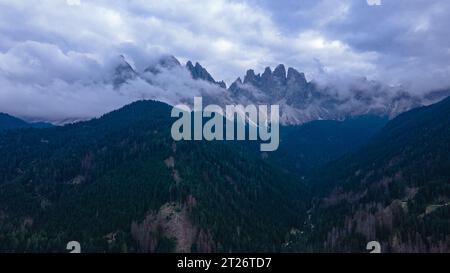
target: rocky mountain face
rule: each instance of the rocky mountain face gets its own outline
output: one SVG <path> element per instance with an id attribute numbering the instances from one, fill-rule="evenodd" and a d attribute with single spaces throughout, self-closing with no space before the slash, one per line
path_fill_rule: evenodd
<path id="1" fill-rule="evenodd" d="M 450 94 L 449 90 L 437 92 L 425 98 L 413 95 L 400 89 L 389 88 L 376 82 L 361 79 L 350 86 L 348 90 L 340 90 L 331 86 L 322 86 L 313 81 L 307 81 L 304 73 L 301 73 L 294 68 L 289 67 L 286 72 L 285 66 L 280 64 L 272 71 L 270 67 L 266 68 L 262 74 L 257 74 L 252 70 L 248 70 L 243 81 L 239 78 L 230 86 L 229 90 L 236 101 L 243 103 L 270 104 L 280 104 L 281 120 L 282 124 L 300 124 L 314 120 L 341 120 L 349 117 L 370 114 L 381 116 L 393 117 L 412 108 L 441 99 Z"/>
<path id="2" fill-rule="evenodd" d="M 224 81 L 217 82 L 214 79 L 208 71 L 204 68 L 197 62 L 196 61 L 195 67 L 190 60 L 186 63 L 186 67 L 190 72 L 193 78 L 194 79 L 198 79 L 206 81 L 217 85 L 222 88 L 226 89 L 226 85 Z"/>
<path id="3" fill-rule="evenodd" d="M 154 74 L 158 74 L 162 72 L 163 68 L 168 70 L 172 69 L 181 65 L 179 61 L 174 57 L 174 56 L 170 55 L 169 56 L 165 56 L 159 59 L 155 64 L 151 65 L 144 70 L 144 72 L 149 72 Z"/>
<path id="4" fill-rule="evenodd" d="M 118 89 L 122 85 L 126 83 L 127 81 L 134 80 L 138 75 L 137 73 L 125 59 L 124 56 L 121 56 L 120 62 L 114 71 L 113 84 L 114 88 Z"/>
<path id="5" fill-rule="evenodd" d="M 450 95 L 450 90 L 442 90 L 421 95 L 415 95 L 398 88 L 389 87 L 376 82 L 365 79 L 358 79 L 345 88 L 340 88 L 330 85 L 321 85 L 314 81 L 308 81 L 304 74 L 291 67 L 286 70 L 285 66 L 280 64 L 273 70 L 269 67 L 265 68 L 264 72 L 256 74 L 254 70 L 248 70 L 243 78 L 236 79 L 228 88 L 223 81 L 216 81 L 213 77 L 201 64 L 188 61 L 184 67 L 174 56 L 168 55 L 161 57 L 158 61 L 148 67 L 141 73 L 137 72 L 124 60 L 115 70 L 114 85 L 117 88 L 139 77 L 145 78 L 141 74 L 148 73 L 155 75 L 162 73 L 179 73 L 179 69 L 186 69 L 194 80 L 210 83 L 214 89 L 220 88 L 223 92 L 213 95 L 203 92 L 204 96 L 208 97 L 208 101 L 223 105 L 231 103 L 244 105 L 253 104 L 280 104 L 280 120 L 282 124 L 301 124 L 315 120 L 342 120 L 350 117 L 370 114 L 380 116 L 394 117 L 403 112 L 416 107 L 433 103 Z M 150 79 L 146 78 L 147 82 L 154 84 Z M 193 98 L 185 98 L 187 102 Z"/>

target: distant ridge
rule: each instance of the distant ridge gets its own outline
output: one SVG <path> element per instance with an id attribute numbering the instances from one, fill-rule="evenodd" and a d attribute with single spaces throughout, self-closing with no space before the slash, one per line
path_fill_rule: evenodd
<path id="1" fill-rule="evenodd" d="M 52 127 L 55 125 L 49 124 L 51 123 L 41 122 L 29 123 L 23 120 L 4 113 L 0 113 L 0 132 L 2 131 L 15 129 L 26 128 L 45 128 Z"/>

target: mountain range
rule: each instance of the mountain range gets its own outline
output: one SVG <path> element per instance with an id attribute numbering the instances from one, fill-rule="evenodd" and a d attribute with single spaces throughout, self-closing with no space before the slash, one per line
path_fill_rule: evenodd
<path id="1" fill-rule="evenodd" d="M 173 55 L 164 55 L 159 58 L 141 72 L 137 71 L 128 63 L 124 57 L 115 70 L 113 82 L 116 89 L 139 78 L 144 80 L 151 85 L 167 88 L 156 81 L 151 80 L 155 75 L 167 73 L 172 74 L 180 73 L 180 70 L 187 70 L 193 80 L 200 81 L 211 84 L 213 91 L 211 95 L 207 88 L 198 94 L 206 97 L 207 102 L 223 105 L 227 104 L 258 105 L 276 104 L 280 105 L 280 120 L 284 125 L 295 124 L 301 124 L 316 120 L 343 120 L 351 116 L 372 115 L 394 117 L 403 112 L 419 106 L 426 105 L 436 102 L 450 95 L 450 90 L 437 90 L 418 95 L 398 87 L 390 87 L 374 81 L 370 81 L 364 78 L 355 79 L 345 87 L 338 87 L 331 84 L 321 84 L 314 80 L 308 81 L 304 74 L 291 67 L 286 70 L 283 64 L 278 65 L 273 71 L 270 67 L 266 67 L 263 73 L 256 74 L 252 69 L 248 70 L 243 78 L 238 78 L 227 88 L 225 81 L 218 81 L 198 62 L 194 64 L 189 60 L 184 67 Z M 193 98 L 186 99 L 181 96 L 173 99 L 178 103 L 188 103 Z M 151 99 L 166 101 L 161 96 L 155 95 Z"/>
<path id="2" fill-rule="evenodd" d="M 84 252 L 366 252 L 367 241 L 380 241 L 383 252 L 450 252 L 450 103 L 449 90 L 430 91 L 421 96 L 361 78 L 344 91 L 306 78 L 305 74 L 281 65 L 258 74 L 251 70 L 228 86 L 222 81 L 218 81 L 200 64 L 189 61 L 183 66 L 174 56 L 166 55 L 153 61 L 140 72 L 122 56 L 107 80 L 115 92 L 123 93 L 137 91 L 130 88 L 133 84 L 150 89 L 142 99 L 94 119 L 55 126 L 44 123 L 31 123 L 6 114 L 0 115 L 0 252 L 65 252 L 66 242 L 79 241 Z M 258 141 L 173 141 L 170 130 L 174 120 L 169 114 L 175 103 L 192 103 L 192 96 L 201 95 L 205 103 L 226 104 L 279 104 L 281 109 L 280 144 L 276 152 L 260 152 Z"/>

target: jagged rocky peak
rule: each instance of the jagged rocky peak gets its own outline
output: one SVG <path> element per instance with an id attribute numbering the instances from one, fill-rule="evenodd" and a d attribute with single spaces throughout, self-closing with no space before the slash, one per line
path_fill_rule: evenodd
<path id="1" fill-rule="evenodd" d="M 191 74 L 194 79 L 199 79 L 204 80 L 215 83 L 215 81 L 208 71 L 197 62 L 195 63 L 195 67 L 190 60 L 186 63 L 186 67 L 190 72 Z"/>
<path id="2" fill-rule="evenodd" d="M 114 75 L 113 82 L 114 88 L 118 88 L 129 80 L 131 80 L 137 77 L 137 73 L 136 72 L 129 63 L 128 63 L 123 55 L 119 55 L 119 62 L 114 71 Z"/>
<path id="3" fill-rule="evenodd" d="M 275 79 L 279 82 L 283 84 L 286 82 L 286 70 L 284 65 L 283 64 L 279 64 L 274 70 L 272 76 L 273 74 L 274 79 Z"/>
<path id="4" fill-rule="evenodd" d="M 189 60 L 186 64 L 186 68 L 190 71 L 191 75 L 194 79 L 198 79 L 207 81 L 217 85 L 222 88 L 226 89 L 226 85 L 224 81 L 217 82 L 206 69 L 197 62 L 193 65 L 194 64 L 190 61 Z"/>
<path id="5" fill-rule="evenodd" d="M 164 55 L 159 58 L 152 64 L 143 71 L 148 72 L 150 72 L 154 74 L 162 73 L 161 72 L 162 69 L 167 69 L 169 70 L 173 68 L 178 67 L 181 65 L 177 58 L 172 55 Z"/>
<path id="6" fill-rule="evenodd" d="M 190 60 L 186 63 L 186 67 L 190 72 L 191 70 L 191 74 L 195 69 L 195 68 L 191 61 Z"/>
<path id="7" fill-rule="evenodd" d="M 294 108 L 301 107 L 303 110 L 304 106 L 312 101 L 316 88 L 313 83 L 308 83 L 306 80 L 305 74 L 299 72 L 295 69 L 290 67 L 287 70 L 283 64 L 278 64 L 273 71 L 270 67 L 265 67 L 263 74 L 256 74 L 253 69 L 249 69 L 246 73 L 243 82 L 244 86 L 242 86 L 242 82 L 238 79 L 230 86 L 229 90 L 234 94 L 240 94 L 240 98 L 251 100 L 254 98 L 262 99 L 269 103 L 282 103 Z M 258 92 L 253 89 L 249 89 L 244 85 L 251 85 L 261 92 Z"/>
<path id="8" fill-rule="evenodd" d="M 262 79 L 267 79 L 272 77 L 272 71 L 270 67 L 266 67 L 262 75 L 261 76 Z"/>
<path id="9" fill-rule="evenodd" d="M 287 81 L 290 82 L 297 82 L 306 84 L 307 83 L 306 78 L 304 73 L 301 73 L 299 72 L 295 69 L 291 67 L 288 68 L 287 77 Z"/>
<path id="10" fill-rule="evenodd" d="M 261 79 L 260 74 L 256 75 L 253 69 L 249 69 L 246 73 L 243 83 L 246 84 L 251 84 L 255 86 L 259 86 L 260 80 Z"/>
<path id="11" fill-rule="evenodd" d="M 216 83 L 220 86 L 220 87 L 226 89 L 227 88 L 226 84 L 223 80 L 221 81 Z"/>
<path id="12" fill-rule="evenodd" d="M 250 69 L 246 72 L 244 79 L 244 84 L 251 84 L 256 87 L 261 87 L 259 88 L 265 89 L 277 87 L 282 87 L 286 85 L 288 81 L 292 81 L 297 82 L 301 84 L 306 84 L 306 79 L 304 74 L 299 72 L 293 68 L 289 67 L 287 73 L 284 64 L 280 64 L 272 71 L 270 67 L 266 67 L 262 74 L 255 74 L 254 70 Z"/>
<path id="13" fill-rule="evenodd" d="M 286 84 L 286 92 L 285 97 L 289 104 L 297 107 L 304 108 L 305 106 L 310 104 L 314 94 L 316 93 L 316 89 L 313 83 L 308 83 L 304 74 L 299 72 L 293 68 L 289 68 L 288 70 Z"/>
<path id="14" fill-rule="evenodd" d="M 189 68 L 193 68 L 194 67 L 191 61 L 189 59 L 186 64 L 186 67 Z"/>
<path id="15" fill-rule="evenodd" d="M 239 90 L 240 86 L 243 84 L 241 78 L 239 77 L 230 85 L 229 90 L 235 93 Z"/>
<path id="16" fill-rule="evenodd" d="M 181 65 L 177 58 L 172 55 L 167 55 L 167 56 L 160 58 L 158 64 L 163 67 L 167 68 L 171 68 L 176 67 Z"/>

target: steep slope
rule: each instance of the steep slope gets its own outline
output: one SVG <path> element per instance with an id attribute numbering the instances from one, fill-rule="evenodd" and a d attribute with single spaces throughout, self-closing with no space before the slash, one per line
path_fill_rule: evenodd
<path id="1" fill-rule="evenodd" d="M 281 115 L 280 119 L 283 124 L 301 124 L 316 120 L 340 120 L 351 117 L 369 114 L 373 115 L 394 117 L 403 112 L 418 106 L 436 101 L 450 95 L 450 90 L 442 90 L 438 92 L 430 92 L 424 96 L 415 95 L 399 88 L 390 87 L 374 81 L 370 81 L 364 78 L 349 81 L 344 88 L 337 83 L 320 84 L 313 80 L 307 81 L 305 75 L 290 67 L 286 70 L 285 66 L 280 64 L 273 71 L 267 66 L 262 74 L 257 74 L 251 69 L 247 71 L 243 81 L 239 78 L 229 86 L 229 90 L 235 101 L 245 104 L 251 103 L 256 104 L 279 104 Z"/>
<path id="2" fill-rule="evenodd" d="M 53 125 L 49 123 L 43 122 L 41 122 L 29 123 L 21 119 L 8 115 L 9 114 L 0 113 L 0 132 L 3 131 L 14 129 L 27 128 L 46 128 L 53 127 Z"/>
<path id="3" fill-rule="evenodd" d="M 120 56 L 120 60 L 114 70 L 113 80 L 113 85 L 115 89 L 118 89 L 124 84 L 131 80 L 135 80 L 138 75 L 128 62 L 126 61 L 124 55 Z"/>
<path id="4" fill-rule="evenodd" d="M 11 129 L 24 128 L 29 127 L 28 123 L 22 120 L 9 115 L 8 114 L 0 113 L 0 131 Z"/>
<path id="5" fill-rule="evenodd" d="M 387 123 L 387 117 L 367 116 L 358 116 L 341 121 L 325 120 L 314 121 L 300 125 L 284 126 L 280 128 L 280 145 L 278 150 L 267 155 L 267 160 L 281 167 L 298 175 L 304 176 L 311 171 L 339 158 L 346 154 L 355 150 L 365 143 Z"/>
<path id="6" fill-rule="evenodd" d="M 226 85 L 223 81 L 217 82 L 216 82 L 209 72 L 197 62 L 194 66 L 190 60 L 186 64 L 186 68 L 188 69 L 191 74 L 192 78 L 197 80 L 198 79 L 206 81 L 217 85 L 222 88 L 226 89 Z"/>
<path id="7" fill-rule="evenodd" d="M 155 74 L 163 73 L 161 72 L 165 69 L 166 69 L 170 70 L 176 67 L 180 67 L 181 65 L 179 61 L 174 56 L 170 55 L 163 55 L 154 63 L 147 67 L 144 71 L 145 72 L 149 72 Z"/>
<path id="8" fill-rule="evenodd" d="M 219 142 L 173 142 L 170 136 L 170 106 L 158 102 L 140 101 L 94 120 L 49 129 L 12 131 L 0 136 L 0 251 L 65 251 L 65 244 L 71 240 L 79 240 L 84 251 L 263 251 L 279 251 L 288 231 L 300 226 L 304 216 L 304 187 L 295 180 L 260 160 L 247 155 L 239 144 Z"/>
<path id="9" fill-rule="evenodd" d="M 402 114 L 390 122 L 386 126 L 375 138 L 356 153 L 330 165 L 310 180 L 316 187 L 316 192 L 327 192 L 322 198 L 318 199 L 310 213 L 312 220 L 305 225 L 305 236 L 298 238 L 303 248 L 314 250 L 339 251 L 362 251 L 369 240 L 376 240 L 382 242 L 382 250 L 388 252 L 450 252 L 450 97 L 438 103 L 427 107 L 418 108 Z"/>

